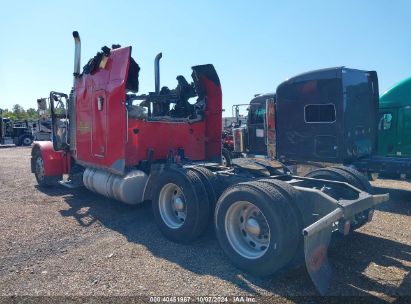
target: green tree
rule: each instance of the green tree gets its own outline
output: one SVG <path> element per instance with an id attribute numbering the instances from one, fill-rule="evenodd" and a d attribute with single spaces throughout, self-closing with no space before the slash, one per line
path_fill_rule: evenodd
<path id="1" fill-rule="evenodd" d="M 9 118 L 13 120 L 17 119 L 14 113 L 9 111 L 8 109 L 4 109 L 3 112 L 3 118 Z"/>
<path id="2" fill-rule="evenodd" d="M 30 108 L 26 111 L 21 105 L 17 104 L 16 104 L 12 107 L 12 111 L 7 110 L 9 109 L 4 109 L 3 112 L 3 117 L 12 119 L 13 120 L 37 120 L 38 118 L 38 113 L 36 109 L 32 108 Z"/>
<path id="3" fill-rule="evenodd" d="M 24 108 L 18 104 L 14 104 L 16 105 L 13 105 L 12 110 L 14 114 L 19 115 L 23 112 L 24 112 Z"/>
<path id="4" fill-rule="evenodd" d="M 26 112 L 29 120 L 34 120 L 38 119 L 38 115 L 37 111 L 33 108 L 28 108 Z"/>
<path id="5" fill-rule="evenodd" d="M 27 112 L 24 109 L 21 105 L 17 104 L 16 103 L 13 107 L 13 114 L 15 115 L 16 119 L 21 120 L 27 120 L 28 118 Z"/>

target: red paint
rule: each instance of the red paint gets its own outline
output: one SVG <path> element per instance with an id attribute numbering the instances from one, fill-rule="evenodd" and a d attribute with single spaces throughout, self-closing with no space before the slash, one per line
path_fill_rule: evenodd
<path id="1" fill-rule="evenodd" d="M 207 98 L 207 106 L 205 116 L 205 153 L 206 151 L 205 160 L 221 159 L 221 145 L 222 123 L 222 93 L 221 86 L 210 79 L 207 79 L 204 75 L 200 80 L 206 92 Z"/>
<path id="2" fill-rule="evenodd" d="M 184 122 L 139 120 L 127 117 L 126 104 L 126 84 L 131 55 L 131 46 L 112 50 L 104 67 L 99 67 L 90 74 L 83 74 L 76 81 L 76 150 L 73 156 L 79 164 L 88 167 L 95 167 L 119 174 L 124 174 L 126 166 L 135 166 L 144 160 L 148 160 L 148 151 L 153 150 L 153 160 L 165 160 L 171 152 L 175 154 L 178 149 L 184 149 L 184 156 L 192 161 L 205 160 L 219 161 L 221 157 L 221 133 L 222 93 L 218 78 L 212 66 L 203 66 L 195 67 L 195 74 L 198 79 L 202 98 L 206 99 L 206 108 L 200 121 Z M 53 168 L 54 172 L 61 172 L 63 164 L 56 160 L 51 163 L 47 163 L 47 168 Z M 63 155 L 59 152 L 49 152 L 57 157 L 61 160 Z"/>
<path id="3" fill-rule="evenodd" d="M 317 81 L 315 80 L 307 82 L 303 85 L 302 92 L 306 94 L 307 94 L 316 92 L 317 88 Z"/>
<path id="4" fill-rule="evenodd" d="M 221 156 L 221 133 L 222 125 L 221 121 L 222 105 L 222 98 L 221 87 L 203 74 L 199 79 L 207 99 L 207 105 L 205 111 L 204 119 L 192 123 L 184 122 L 162 121 L 149 121 L 145 120 L 129 119 L 128 130 L 128 141 L 126 151 L 126 166 L 136 165 L 142 160 L 148 160 L 148 150 L 153 150 L 153 160 L 162 160 L 166 159 L 170 152 L 180 149 L 184 149 L 185 157 L 193 161 L 206 160 L 218 160 Z"/>
<path id="5" fill-rule="evenodd" d="M 222 95 L 220 85 L 207 77 L 204 73 L 199 75 L 202 88 L 207 98 L 207 104 L 203 120 L 191 123 L 185 122 L 149 121 L 129 118 L 127 127 L 127 121 L 125 103 L 125 86 L 128 75 L 131 47 L 112 50 L 106 66 L 89 75 L 84 75 L 76 81 L 77 109 L 77 159 L 82 165 L 103 168 L 119 174 L 124 173 L 125 166 L 139 165 L 140 161 L 148 159 L 148 150 L 153 150 L 153 160 L 165 160 L 170 152 L 179 149 L 184 149 L 185 156 L 192 160 L 219 160 L 221 152 L 221 131 Z"/>
<path id="6" fill-rule="evenodd" d="M 62 151 L 57 151 L 57 152 L 53 150 L 53 146 L 51 141 L 36 141 L 33 146 L 32 151 L 39 149 L 44 162 L 45 174 L 47 176 L 57 176 L 69 173 L 70 162 L 70 158 L 68 154 Z"/>
<path id="7" fill-rule="evenodd" d="M 205 140 L 204 136 L 205 132 L 205 122 L 203 121 L 191 124 L 180 122 L 153 122 L 142 120 L 129 119 L 129 139 L 126 150 L 126 166 L 137 165 L 139 161 L 148 159 L 148 152 L 150 148 L 154 151 L 153 160 L 157 160 L 166 159 L 170 151 L 175 151 L 180 148 L 184 149 L 185 156 L 192 160 L 206 160 Z M 137 129 L 138 133 L 133 132 Z"/>
<path id="8" fill-rule="evenodd" d="M 77 160 L 85 165 L 102 167 L 121 174 L 124 170 L 126 143 L 126 129 L 125 90 L 126 80 L 128 75 L 131 47 L 126 47 L 113 50 L 112 51 L 105 67 L 101 68 L 91 74 L 80 77 L 76 82 L 76 93 L 77 97 L 76 112 Z M 101 98 L 101 107 L 97 106 Z"/>
<path id="9" fill-rule="evenodd" d="M 276 138 L 275 117 L 275 104 L 274 100 L 268 100 L 267 102 L 266 121 L 267 127 L 266 125 L 267 147 L 267 154 L 271 159 L 275 159 L 276 157 Z"/>
<path id="10" fill-rule="evenodd" d="M 310 271 L 316 272 L 319 271 L 326 258 L 327 254 L 327 247 L 323 245 L 320 245 L 313 251 L 308 261 L 309 261 L 307 266 L 308 266 Z"/>
<path id="11" fill-rule="evenodd" d="M 226 131 L 228 132 L 223 132 L 222 139 L 222 146 L 230 151 L 233 151 L 234 149 L 234 142 L 232 132 L 231 130 Z"/>
<path id="12" fill-rule="evenodd" d="M 136 165 L 142 160 L 148 160 L 148 150 L 153 150 L 153 160 L 162 160 L 166 159 L 170 152 L 180 149 L 184 149 L 185 157 L 193 161 L 206 160 L 218 160 L 221 156 L 221 133 L 222 125 L 221 121 L 222 105 L 222 95 L 220 86 L 205 77 L 200 80 L 207 96 L 207 104 L 204 119 L 193 123 L 184 122 L 150 121 L 145 120 L 129 119 L 128 130 L 128 142 L 126 148 L 126 166 Z"/>

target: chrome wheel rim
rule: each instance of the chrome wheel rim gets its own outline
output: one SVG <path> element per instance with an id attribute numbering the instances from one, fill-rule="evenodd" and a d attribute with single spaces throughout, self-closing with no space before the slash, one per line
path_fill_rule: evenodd
<path id="1" fill-rule="evenodd" d="M 231 246 L 238 254 L 248 259 L 257 259 L 263 256 L 266 252 L 270 244 L 270 228 L 265 216 L 259 208 L 253 204 L 247 201 L 237 201 L 231 205 L 227 211 L 225 218 L 225 229 L 226 235 Z"/>
<path id="2" fill-rule="evenodd" d="M 164 185 L 160 192 L 159 197 L 159 209 L 160 215 L 163 221 L 169 228 L 174 229 L 178 229 L 184 224 L 186 217 L 187 210 L 186 205 L 186 200 L 182 190 L 180 187 L 173 183 L 169 183 Z"/>
<path id="3" fill-rule="evenodd" d="M 43 180 L 44 178 L 45 171 L 44 168 L 44 163 L 42 158 L 41 157 L 37 157 L 36 162 L 36 175 L 39 180 Z"/>

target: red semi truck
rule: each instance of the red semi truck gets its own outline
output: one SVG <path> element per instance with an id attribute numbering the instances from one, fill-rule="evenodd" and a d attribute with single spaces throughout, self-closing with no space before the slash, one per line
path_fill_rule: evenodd
<path id="1" fill-rule="evenodd" d="M 155 59 L 155 92 L 138 96 L 139 66 L 131 56 L 131 47 L 105 47 L 80 71 L 80 35 L 74 31 L 75 48 L 74 83 L 70 94 L 50 92 L 53 141 L 35 142 L 32 151 L 31 167 L 40 187 L 62 185 L 70 188 L 83 186 L 92 191 L 128 204 L 136 204 L 151 200 L 155 221 L 162 233 L 171 240 L 185 244 L 198 238 L 208 225 L 214 225 L 218 240 L 223 250 L 237 267 L 254 275 L 271 275 L 304 256 L 308 272 L 320 293 L 325 294 L 329 283 L 330 271 L 327 256 L 327 249 L 332 233 L 346 233 L 370 220 L 375 206 L 388 199 L 388 195 L 372 195 L 367 181 L 362 180 L 355 183 L 358 172 L 332 168 L 347 178 L 343 181 L 337 181 L 294 176 L 280 162 L 245 159 L 230 168 L 221 165 L 221 136 L 222 92 L 218 75 L 211 64 L 191 67 L 193 82 L 189 83 L 183 76 L 178 76 L 176 89 L 160 88 L 159 66 L 160 54 Z M 197 98 L 194 103 L 188 101 L 192 98 Z"/>

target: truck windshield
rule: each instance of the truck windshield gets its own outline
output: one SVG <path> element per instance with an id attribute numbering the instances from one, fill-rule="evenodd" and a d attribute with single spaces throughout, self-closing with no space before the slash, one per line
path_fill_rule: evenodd
<path id="1" fill-rule="evenodd" d="M 249 123 L 252 124 L 263 123 L 266 112 L 265 104 L 253 104 L 255 105 L 250 105 L 249 116 Z"/>

